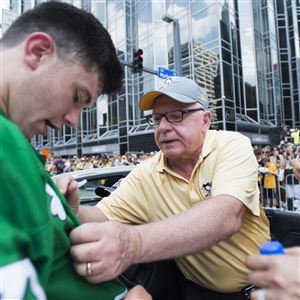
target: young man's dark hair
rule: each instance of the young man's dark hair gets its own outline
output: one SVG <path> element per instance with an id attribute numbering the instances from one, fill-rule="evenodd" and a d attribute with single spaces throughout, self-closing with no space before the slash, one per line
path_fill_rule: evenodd
<path id="1" fill-rule="evenodd" d="M 107 31 L 99 21 L 89 13 L 66 3 L 48 2 L 40 5 L 33 9 L 26 12 L 15 21 L 4 34 L 1 40 L 1 45 L 2 49 L 10 48 L 15 46 L 24 41 L 29 34 L 35 32 L 43 32 L 48 34 L 55 40 L 57 54 L 60 59 L 74 63 L 81 63 L 87 71 L 92 71 L 95 67 L 100 76 L 99 80 L 104 84 L 103 93 L 111 93 L 116 91 L 121 87 L 122 81 L 123 71 L 116 54 L 116 50 L 110 36 Z"/>

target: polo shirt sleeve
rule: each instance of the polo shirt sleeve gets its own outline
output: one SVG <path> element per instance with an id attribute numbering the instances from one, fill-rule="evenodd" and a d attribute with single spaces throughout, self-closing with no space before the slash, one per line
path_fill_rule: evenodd
<path id="1" fill-rule="evenodd" d="M 240 200 L 254 215 L 259 216 L 259 192 L 257 182 L 257 171 L 258 165 L 249 139 L 239 134 L 234 134 L 230 135 L 225 135 L 220 142 L 217 150 L 218 152 L 215 168 L 215 173 L 212 182 L 212 197 L 222 194 L 230 195 Z"/>
<path id="2" fill-rule="evenodd" d="M 146 223 L 150 221 L 149 216 L 149 207 L 147 198 L 145 197 L 145 193 L 140 179 L 141 177 L 139 171 L 140 167 L 138 164 L 130 173 L 130 174 L 123 179 L 119 187 L 112 193 L 107 197 L 103 198 L 97 205 L 97 206 L 105 215 L 107 219 L 112 220 L 123 222 L 123 223 L 140 224 Z"/>

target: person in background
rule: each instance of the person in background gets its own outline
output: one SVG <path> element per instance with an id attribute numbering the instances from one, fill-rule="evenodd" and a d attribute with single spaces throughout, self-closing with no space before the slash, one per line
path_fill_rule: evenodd
<path id="1" fill-rule="evenodd" d="M 280 152 L 280 151 L 279 147 L 274 146 L 272 149 L 272 153 L 270 157 L 270 159 L 271 163 L 275 164 L 278 170 L 279 169 L 284 169 L 285 166 L 284 159 L 283 155 Z"/>
<path id="2" fill-rule="evenodd" d="M 285 178 L 285 184 L 286 196 L 288 203 L 293 203 L 293 205 L 290 209 L 300 209 L 300 182 L 296 179 L 293 176 L 293 166 L 295 161 L 297 161 L 297 155 L 296 151 L 297 151 L 295 144 L 289 143 L 285 145 L 285 154 L 286 158 L 285 163 L 285 168 L 284 172 Z"/>
<path id="3" fill-rule="evenodd" d="M 292 142 L 291 133 L 288 126 L 286 125 L 285 124 L 282 128 L 282 131 L 280 136 L 280 140 L 283 141 L 283 144 L 287 143 Z"/>
<path id="4" fill-rule="evenodd" d="M 293 164 L 293 171 L 295 176 L 298 181 L 300 181 L 300 157 L 296 159 Z"/>
<path id="5" fill-rule="evenodd" d="M 257 148 L 254 148 L 254 152 L 258 166 L 258 171 L 257 182 L 258 184 L 260 201 L 261 205 L 264 205 L 263 185 L 263 181 L 265 170 L 264 166 L 263 168 L 263 163 L 261 155 L 261 150 L 259 147 L 255 147 Z"/>
<path id="6" fill-rule="evenodd" d="M 70 255 L 70 245 L 69 234 L 80 222 L 50 177 L 44 166 L 41 156 L 32 147 L 29 141 L 35 134 L 46 135 L 48 128 L 59 129 L 65 125 L 76 126 L 82 109 L 94 104 L 99 94 L 114 92 L 120 87 L 123 72 L 117 57 L 115 48 L 107 31 L 93 15 L 65 3 L 46 2 L 20 16 L 4 34 L 0 42 L 1 50 L 0 115 L 0 162 L 1 202 L 0 217 L 1 221 L 0 248 L 0 299 L 70 299 L 74 300 L 91 299 L 152 299 L 141 287 L 134 288 L 126 297 L 127 288 L 117 279 L 96 285 L 91 284 L 75 272 Z M 72 180 L 65 192 L 66 197 L 79 197 L 79 192 L 76 181 Z M 93 276 L 91 267 L 88 263 L 85 270 L 87 276 Z"/>
<path id="7" fill-rule="evenodd" d="M 54 163 L 55 169 L 56 170 L 55 173 L 57 175 L 63 173 L 65 168 L 65 162 L 61 157 L 57 157 L 59 158 L 55 159 Z"/>
<path id="8" fill-rule="evenodd" d="M 284 149 L 284 155 L 285 163 L 284 161 L 285 169 L 292 169 L 292 163 L 295 157 L 295 151 L 296 147 L 291 143 L 286 143 Z"/>
<path id="9" fill-rule="evenodd" d="M 264 161 L 268 158 L 270 157 L 271 148 L 268 146 L 266 146 L 262 148 L 261 151 L 261 160 Z"/>
<path id="10" fill-rule="evenodd" d="M 279 147 L 275 146 L 272 149 L 272 154 L 270 157 L 270 162 L 274 164 L 278 170 L 278 179 L 281 183 L 284 179 L 284 175 L 285 161 L 283 156 L 280 152 L 280 151 Z"/>
<path id="11" fill-rule="evenodd" d="M 300 144 L 299 139 L 300 141 L 300 132 L 299 128 L 295 128 L 293 132 L 291 133 L 291 137 L 293 141 L 293 143 L 296 147 L 297 146 Z"/>
<path id="12" fill-rule="evenodd" d="M 257 148 L 253 150 L 256 158 L 256 160 L 259 166 L 262 166 L 261 150 L 260 148 L 259 148 Z"/>
<path id="13" fill-rule="evenodd" d="M 270 239 L 269 222 L 259 202 L 259 194 L 257 184 L 257 164 L 249 139 L 238 133 L 209 130 L 211 119 L 211 113 L 208 109 L 208 98 L 204 90 L 192 80 L 184 77 L 167 78 L 158 90 L 148 92 L 140 99 L 140 109 L 153 111 L 148 116 L 148 122 L 153 125 L 156 144 L 161 149 L 154 156 L 137 165 L 131 173 L 123 180 L 118 188 L 94 207 L 79 206 L 79 199 L 72 198 L 71 206 L 84 224 L 72 231 L 70 236 L 73 244 L 71 252 L 78 274 L 84 277 L 91 282 L 101 282 L 117 276 L 131 265 L 137 263 L 175 258 L 177 265 L 184 276 L 181 284 L 184 291 L 182 299 L 248 299 L 246 293 L 248 286 L 248 270 L 245 266 L 246 257 L 250 254 L 256 253 L 259 245 Z M 67 174 L 61 178 L 59 188 L 65 192 L 69 179 Z M 85 267 L 87 263 L 91 263 L 93 276 L 86 277 Z"/>
<path id="14" fill-rule="evenodd" d="M 266 158 L 264 161 L 264 167 L 266 170 L 266 174 L 265 172 L 263 181 L 264 193 L 264 197 L 267 201 L 266 205 L 270 207 L 276 206 L 277 208 L 279 207 L 277 191 L 277 178 L 278 170 L 275 164 L 271 163 L 270 158 Z"/>

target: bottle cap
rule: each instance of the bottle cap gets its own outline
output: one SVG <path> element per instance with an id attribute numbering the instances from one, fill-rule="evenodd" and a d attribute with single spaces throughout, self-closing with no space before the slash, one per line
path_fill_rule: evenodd
<path id="1" fill-rule="evenodd" d="M 278 241 L 270 241 L 260 246 L 260 253 L 263 255 L 280 255 L 284 254 L 284 248 L 282 244 Z"/>

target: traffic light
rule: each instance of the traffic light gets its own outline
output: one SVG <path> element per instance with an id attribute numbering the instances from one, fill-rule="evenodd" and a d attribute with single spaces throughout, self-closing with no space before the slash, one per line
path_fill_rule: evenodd
<path id="1" fill-rule="evenodd" d="M 141 73 L 143 69 L 143 60 L 142 56 L 143 54 L 143 50 L 141 49 L 137 49 L 139 50 L 135 50 L 133 56 L 132 68 L 132 72 L 135 73 L 139 72 Z"/>

